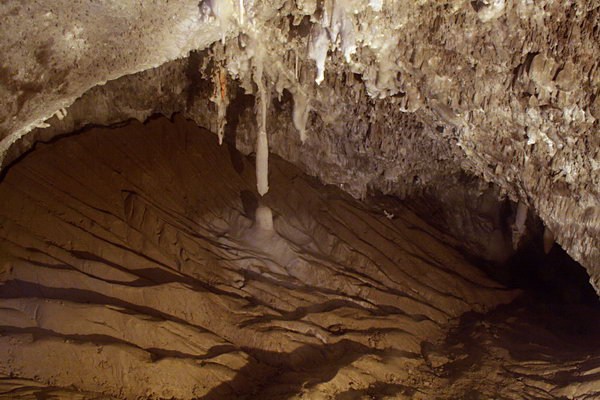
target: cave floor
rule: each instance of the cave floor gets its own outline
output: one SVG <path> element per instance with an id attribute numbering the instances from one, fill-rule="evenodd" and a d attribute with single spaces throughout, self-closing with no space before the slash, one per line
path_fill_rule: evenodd
<path id="1" fill-rule="evenodd" d="M 218 146 L 215 136 L 178 116 L 172 121 L 160 117 L 143 124 L 132 122 L 117 128 L 96 128 L 39 146 L 8 170 L 0 188 L 0 399 L 120 399 L 505 399 L 598 398 L 600 394 L 599 311 L 576 305 L 544 304 L 492 281 L 448 244 L 451 240 L 405 209 L 396 209 L 393 218 L 365 206 L 335 188 L 323 186 L 280 159 L 270 157 L 270 191 L 263 199 L 256 195 L 253 163 L 228 145 Z M 263 229 L 254 223 L 258 207 L 272 209 L 274 230 Z"/>

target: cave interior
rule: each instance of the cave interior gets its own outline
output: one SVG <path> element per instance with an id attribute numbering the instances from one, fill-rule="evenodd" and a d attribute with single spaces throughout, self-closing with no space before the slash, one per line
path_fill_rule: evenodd
<path id="1" fill-rule="evenodd" d="M 34 2 L 29 6 L 10 0 L 0 3 L 0 47 L 6 56 L 0 65 L 0 391 L 0 399 L 573 399 L 600 399 L 600 5 L 592 0 L 571 2 L 342 0 L 221 0 L 154 2 Z"/>

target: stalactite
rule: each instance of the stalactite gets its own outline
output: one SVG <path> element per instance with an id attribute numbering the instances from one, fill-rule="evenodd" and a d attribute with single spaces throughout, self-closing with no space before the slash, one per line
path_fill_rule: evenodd
<path id="1" fill-rule="evenodd" d="M 257 187 L 258 193 L 262 196 L 266 194 L 269 190 L 268 179 L 268 139 L 266 129 L 267 101 L 268 98 L 263 75 L 264 68 L 260 54 L 260 49 L 256 49 L 257 53 L 254 61 L 254 80 L 258 89 L 256 109 L 258 130 L 256 148 L 256 171 Z"/>
<path id="2" fill-rule="evenodd" d="M 375 11 L 378 12 L 382 10 L 383 6 L 383 0 L 370 0 L 369 3 L 370 7 Z"/>
<path id="3" fill-rule="evenodd" d="M 230 21 L 234 18 L 234 6 L 232 0 L 209 0 L 206 4 L 218 22 L 221 33 L 221 42 L 224 43 Z"/>
<path id="4" fill-rule="evenodd" d="M 350 16 L 352 10 L 348 10 L 349 6 L 346 2 L 335 1 L 332 13 L 331 23 L 329 29 L 331 42 L 337 45 L 338 40 L 339 38 L 339 47 L 343 54 L 346 62 L 351 63 L 351 56 L 356 53 L 357 48 L 356 43 L 356 34 L 354 24 Z"/>
<path id="5" fill-rule="evenodd" d="M 311 39 L 309 45 L 308 57 L 315 61 L 317 72 L 317 76 L 314 81 L 319 85 L 324 79 L 325 64 L 329 47 L 329 38 L 326 29 L 317 24 L 316 23 L 311 33 Z"/>
<path id="6" fill-rule="evenodd" d="M 245 13 L 244 0 L 239 0 L 239 21 L 240 25 L 243 25 L 244 23 L 244 15 Z"/>
<path id="7" fill-rule="evenodd" d="M 214 93 L 210 100 L 217 105 L 217 131 L 219 143 L 221 146 L 224 136 L 224 130 L 227 122 L 226 117 L 226 113 L 229 100 L 227 90 L 227 71 L 223 68 L 218 68 L 213 77 Z"/>
<path id="8" fill-rule="evenodd" d="M 67 115 L 67 113 L 66 109 L 62 108 L 58 110 L 57 111 L 55 114 L 56 116 L 59 120 L 63 120 Z"/>
<path id="9" fill-rule="evenodd" d="M 512 227 L 512 236 L 513 248 L 517 249 L 524 234 L 526 229 L 525 225 L 527 217 L 528 209 L 527 205 L 523 202 L 519 202 L 517 207 L 517 211 L 514 223 Z"/>
<path id="10" fill-rule="evenodd" d="M 303 144 L 306 139 L 306 128 L 310 111 L 310 100 L 307 95 L 299 86 L 295 91 L 293 96 L 294 100 L 293 117 L 293 122 L 295 127 L 298 131 L 300 135 L 300 139 Z"/>

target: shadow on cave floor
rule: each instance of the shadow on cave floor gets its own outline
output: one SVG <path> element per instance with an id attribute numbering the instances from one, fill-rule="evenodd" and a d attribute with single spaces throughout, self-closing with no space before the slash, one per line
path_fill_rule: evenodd
<path id="1" fill-rule="evenodd" d="M 597 398 L 600 388 L 597 382 L 600 369 L 600 307 L 583 304 L 548 302 L 548 296 L 541 300 L 537 294 L 527 292 L 510 304 L 501 306 L 488 314 L 466 313 L 461 317 L 459 325 L 440 344 L 423 344 L 423 354 L 436 375 L 446 387 L 448 392 L 460 393 L 466 399 L 509 398 L 548 399 Z M 592 395 L 577 397 L 578 391 L 591 387 Z"/>
<path id="2" fill-rule="evenodd" d="M 235 378 L 214 388 L 200 400 L 240 399 L 285 398 L 300 394 L 302 390 L 330 380 L 344 367 L 350 365 L 365 354 L 374 352 L 366 346 L 349 340 L 343 340 L 334 344 L 317 346 L 305 345 L 290 353 L 282 353 L 253 348 L 244 348 L 245 352 L 252 356 L 250 362 L 238 371 Z M 253 384 L 248 382 L 247 376 L 253 376 L 255 380 Z M 263 378 L 256 382 L 257 371 L 259 371 Z M 404 356 L 417 357 L 413 353 Z"/>
<path id="3" fill-rule="evenodd" d="M 510 398 L 545 399 L 597 399 L 600 394 L 600 386 L 597 381 L 600 375 L 600 302 L 588 279 L 586 271 L 556 244 L 547 255 L 534 238 L 519 251 L 503 266 L 504 270 L 489 274 L 508 286 L 522 290 L 522 294 L 512 302 L 484 314 L 473 312 L 463 314 L 457 327 L 452 330 L 444 341 L 436 344 L 424 343 L 422 348 L 424 357 L 447 391 L 465 399 Z M 484 269 L 489 272 L 489 265 Z"/>

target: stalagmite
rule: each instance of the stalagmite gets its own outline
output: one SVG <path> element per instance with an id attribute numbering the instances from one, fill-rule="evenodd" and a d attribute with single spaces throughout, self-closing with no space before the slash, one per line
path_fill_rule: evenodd
<path id="1" fill-rule="evenodd" d="M 272 212 L 270 208 L 265 206 L 261 206 L 256 209 L 255 218 L 255 223 L 254 228 L 266 231 L 273 231 L 273 219 Z"/>

